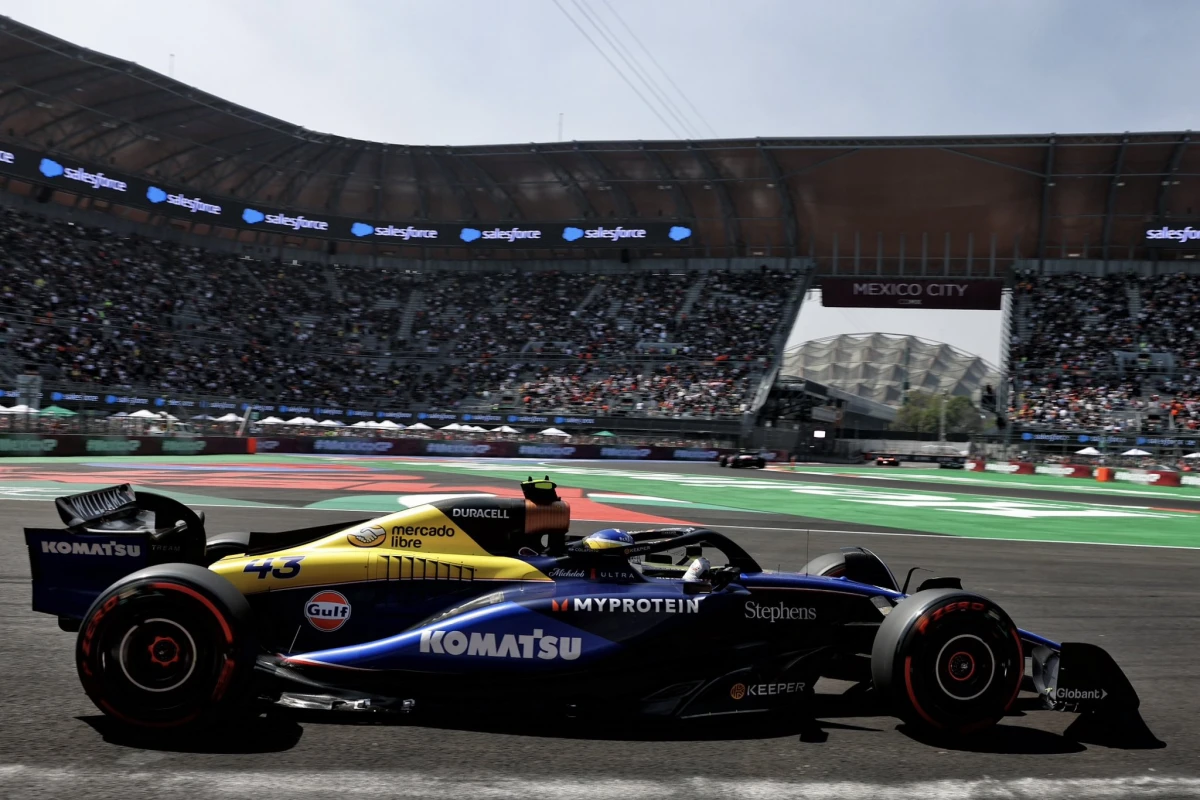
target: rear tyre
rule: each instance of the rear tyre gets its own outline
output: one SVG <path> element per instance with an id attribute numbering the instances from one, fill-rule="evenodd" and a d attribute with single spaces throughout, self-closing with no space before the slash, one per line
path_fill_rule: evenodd
<path id="1" fill-rule="evenodd" d="M 872 650 L 872 675 L 874 684 L 901 719 L 913 726 L 942 734 L 966 734 L 986 729 L 1000 720 L 1010 708 L 1020 688 L 1024 671 L 1024 660 L 1018 631 L 1008 616 L 998 605 L 979 595 L 956 589 L 935 589 L 915 593 L 891 610 L 879 629 Z"/>
<path id="2" fill-rule="evenodd" d="M 257 648 L 251 624 L 251 610 L 244 596 L 223 577 L 192 564 L 168 564 L 146 568 L 123 578 L 103 593 L 86 614 L 77 641 L 77 670 L 86 695 L 107 715 L 133 726 L 149 728 L 181 728 L 223 721 L 246 709 Z"/>

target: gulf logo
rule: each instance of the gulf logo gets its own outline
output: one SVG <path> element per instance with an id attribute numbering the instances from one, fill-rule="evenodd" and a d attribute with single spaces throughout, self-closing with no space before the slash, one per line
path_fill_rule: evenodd
<path id="1" fill-rule="evenodd" d="M 325 632 L 335 631 L 342 627 L 349 619 L 351 615 L 351 604 L 340 592 L 328 590 L 316 593 L 305 605 L 304 612 L 305 616 L 316 629 Z"/>

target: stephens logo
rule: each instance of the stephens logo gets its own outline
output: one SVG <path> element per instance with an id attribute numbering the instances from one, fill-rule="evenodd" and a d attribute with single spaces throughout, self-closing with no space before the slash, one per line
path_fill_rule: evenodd
<path id="1" fill-rule="evenodd" d="M 576 660 L 582 652 L 582 637 L 561 637 L 544 635 L 543 629 L 534 629 L 531 635 L 500 634 L 473 632 L 469 634 L 459 631 L 434 630 L 422 632 L 420 640 L 420 652 L 425 653 L 502 658 L 555 660 Z"/>
<path id="2" fill-rule="evenodd" d="M 344 595 L 335 591 L 328 590 L 319 592 L 310 598 L 305 605 L 304 614 L 313 627 L 324 632 L 330 632 L 338 630 L 350 619 L 352 607 Z"/>
<path id="3" fill-rule="evenodd" d="M 124 544 L 112 539 L 107 542 L 66 541 L 42 541 L 41 546 L 42 553 L 53 553 L 67 555 L 78 555 L 124 557 L 137 557 L 141 555 L 141 548 L 139 544 Z"/>
<path id="4" fill-rule="evenodd" d="M 308 229 L 320 231 L 327 231 L 329 227 L 328 222 L 309 219 L 302 216 L 291 217 L 280 214 L 266 214 L 256 209 L 246 208 L 242 214 L 243 221 L 251 225 L 263 222 L 267 224 L 287 227 L 295 230 Z"/>
<path id="5" fill-rule="evenodd" d="M 401 228 L 392 225 L 382 226 L 374 226 L 361 222 L 355 222 L 351 227 L 351 233 L 357 237 L 364 237 L 373 235 L 378 236 L 399 238 L 406 241 L 413 239 L 438 239 L 438 231 L 431 229 L 419 229 L 412 226 Z"/>
<path id="6" fill-rule="evenodd" d="M 83 169 L 66 167 L 51 158 L 42 158 L 38 167 L 42 175 L 48 178 L 64 177 L 68 179 L 84 183 L 96 189 L 105 189 L 122 192 L 127 191 L 127 184 L 123 181 L 110 178 L 101 173 L 90 173 Z"/>
<path id="7" fill-rule="evenodd" d="M 357 532 L 348 534 L 347 539 L 350 544 L 357 547 L 375 547 L 381 544 L 387 536 L 386 531 L 382 526 L 376 525 L 372 525 L 361 529 Z"/>
<path id="8" fill-rule="evenodd" d="M 788 606 L 782 601 L 775 605 L 763 605 L 753 601 L 747 601 L 744 606 L 745 618 L 766 621 L 773 623 L 779 621 L 815 621 L 817 617 L 816 609 L 811 607 L 804 607 Z"/>

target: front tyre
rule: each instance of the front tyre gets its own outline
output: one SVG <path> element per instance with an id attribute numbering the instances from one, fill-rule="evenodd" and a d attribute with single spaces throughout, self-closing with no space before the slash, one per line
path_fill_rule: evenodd
<path id="1" fill-rule="evenodd" d="M 1005 715 L 1018 694 L 1024 671 L 1024 660 L 1018 631 L 1005 611 L 985 597 L 957 589 L 934 589 L 915 593 L 893 608 L 879 628 L 872 650 L 872 675 L 875 686 L 890 703 L 898 717 L 917 727 L 946 734 L 967 734 L 991 727 Z"/>
<path id="2" fill-rule="evenodd" d="M 153 728 L 178 728 L 223 720 L 246 708 L 257 648 L 251 625 L 251 611 L 245 597 L 222 576 L 190 563 L 152 566 L 124 577 L 98 597 L 83 621 L 77 641 L 77 668 L 85 693 L 105 714 L 133 726 Z"/>

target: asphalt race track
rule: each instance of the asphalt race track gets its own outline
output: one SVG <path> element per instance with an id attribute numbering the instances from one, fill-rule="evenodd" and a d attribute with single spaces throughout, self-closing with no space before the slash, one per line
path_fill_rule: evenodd
<path id="1" fill-rule="evenodd" d="M 332 796 L 720 798 L 781 797 L 1111 797 L 1146 794 L 1158 797 L 1200 797 L 1200 635 L 1200 550 L 976 540 L 768 514 L 689 511 L 686 519 L 730 532 L 765 566 L 796 570 L 809 558 L 848 543 L 869 546 L 887 560 L 899 576 L 915 565 L 962 577 L 965 586 L 998 600 L 1021 626 L 1054 638 L 1095 642 L 1110 651 L 1140 694 L 1149 735 L 1118 743 L 1077 729 L 1063 735 L 1076 716 L 1031 709 L 1010 718 L 990 735 L 948 743 L 920 742 L 891 717 L 854 715 L 823 697 L 816 722 L 693 726 L 675 731 L 630 727 L 596 731 L 577 724 L 482 723 L 450 718 L 432 726 L 318 723 L 271 720 L 207 741 L 132 736 L 107 724 L 83 694 L 73 668 L 74 635 L 60 632 L 54 619 L 29 611 L 29 569 L 20 529 L 58 524 L 52 503 L 7 497 L 0 500 L 0 605 L 0 796 L 8 798 L 254 797 L 323 798 Z M 199 489 L 215 499 L 204 508 L 210 531 L 299 527 L 372 515 L 354 511 L 296 508 L 336 492 L 256 486 L 247 484 Z M 621 467 L 708 472 L 713 466 L 653 464 Z M 65 463 L 47 470 L 83 474 L 98 467 Z M 230 507 L 219 498 L 273 504 L 274 508 Z M 580 532 L 608 526 L 595 518 L 575 526 Z M 783 473 L 756 473 L 772 480 L 795 479 Z M 817 689 L 835 693 L 845 686 L 831 683 Z"/>

